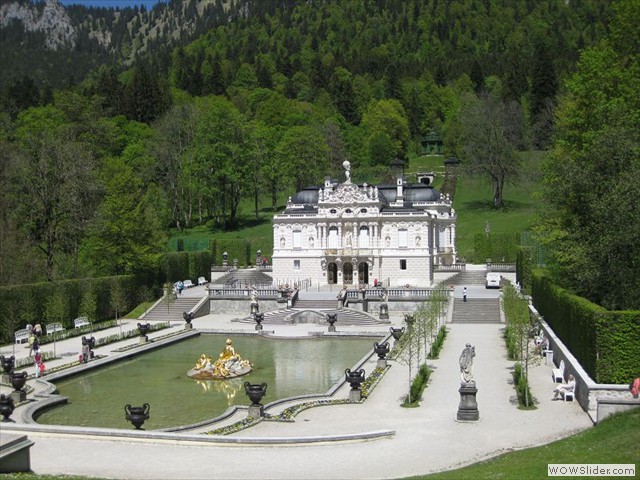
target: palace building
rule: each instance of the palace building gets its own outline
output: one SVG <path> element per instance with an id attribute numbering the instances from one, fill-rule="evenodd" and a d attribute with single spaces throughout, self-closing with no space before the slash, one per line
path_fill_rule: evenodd
<path id="1" fill-rule="evenodd" d="M 387 286 L 432 286 L 434 266 L 454 263 L 456 259 L 456 213 L 448 196 L 442 196 L 431 184 L 432 178 L 424 177 L 424 183 L 408 184 L 403 177 L 398 177 L 395 185 L 358 185 L 351 182 L 349 162 L 344 162 L 346 180 L 341 183 L 326 177 L 323 187 L 308 187 L 290 197 L 284 212 L 273 216 L 274 244 L 272 260 L 274 282 L 280 284 L 309 279 L 314 284 L 324 285 L 331 284 L 358 286 L 381 283 Z"/>

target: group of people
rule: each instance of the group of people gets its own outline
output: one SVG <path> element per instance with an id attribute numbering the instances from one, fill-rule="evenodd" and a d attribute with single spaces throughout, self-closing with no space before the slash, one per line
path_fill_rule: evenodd
<path id="1" fill-rule="evenodd" d="M 29 330 L 28 345 L 29 343 L 29 356 L 35 355 L 34 356 L 35 375 L 37 379 L 44 371 L 44 365 L 42 355 L 40 349 L 40 339 L 43 333 L 41 324 L 37 323 L 34 327 L 30 324 L 27 325 L 27 329 Z"/>

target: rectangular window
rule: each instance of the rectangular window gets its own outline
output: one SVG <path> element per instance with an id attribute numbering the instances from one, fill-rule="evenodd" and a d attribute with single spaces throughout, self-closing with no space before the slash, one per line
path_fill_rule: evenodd
<path id="1" fill-rule="evenodd" d="M 294 270 L 300 270 L 300 260 L 294 260 Z"/>
<path id="2" fill-rule="evenodd" d="M 408 233 L 406 229 L 399 229 L 398 232 L 398 247 L 401 248 L 407 248 L 408 246 Z"/>
<path id="3" fill-rule="evenodd" d="M 400 262 L 400 269 L 402 270 L 406 270 L 407 268 L 407 263 L 406 259 L 401 259 Z"/>
<path id="4" fill-rule="evenodd" d="M 302 232 L 300 231 L 293 231 L 293 248 L 296 249 L 301 249 L 302 247 Z"/>

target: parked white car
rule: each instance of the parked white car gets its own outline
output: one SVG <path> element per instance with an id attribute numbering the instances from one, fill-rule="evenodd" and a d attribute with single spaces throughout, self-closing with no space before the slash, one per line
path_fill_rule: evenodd
<path id="1" fill-rule="evenodd" d="M 485 285 L 486 288 L 500 288 L 501 279 L 501 275 L 497 273 L 492 272 L 488 272 L 486 276 L 486 280 Z"/>

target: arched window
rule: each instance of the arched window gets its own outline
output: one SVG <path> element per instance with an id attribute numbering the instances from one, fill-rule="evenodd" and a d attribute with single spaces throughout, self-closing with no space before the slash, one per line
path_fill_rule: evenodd
<path id="1" fill-rule="evenodd" d="M 341 246 L 339 245 L 338 228 L 336 227 L 330 227 L 328 233 L 328 248 L 338 248 Z"/>
<path id="2" fill-rule="evenodd" d="M 359 248 L 369 248 L 370 246 L 369 228 L 366 226 L 362 226 L 364 227 L 360 227 L 358 241 Z"/>

